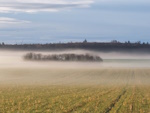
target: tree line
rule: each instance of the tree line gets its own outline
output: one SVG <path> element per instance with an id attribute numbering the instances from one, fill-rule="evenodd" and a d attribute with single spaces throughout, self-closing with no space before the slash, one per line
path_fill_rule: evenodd
<path id="1" fill-rule="evenodd" d="M 93 55 L 87 54 L 59 54 L 45 55 L 33 53 L 27 53 L 24 57 L 25 60 L 40 61 L 87 61 L 92 62 L 90 61 L 94 62 L 99 61 L 99 62 L 103 61 L 101 57 Z"/>
<path id="2" fill-rule="evenodd" d="M 140 41 L 133 43 L 132 43 L 129 41 L 125 42 L 121 42 L 114 40 L 110 42 L 87 42 L 86 40 L 82 42 L 76 42 L 72 43 L 74 42 L 62 43 L 55 43 L 39 44 L 3 44 L 5 43 L 0 44 L 0 49 L 15 49 L 32 50 L 54 50 L 71 49 L 82 49 L 104 51 L 114 51 L 112 50 L 119 51 L 117 50 L 121 51 L 136 50 L 141 50 L 139 49 L 143 50 L 150 51 L 150 45 L 147 41 L 147 43 L 141 43 Z"/>

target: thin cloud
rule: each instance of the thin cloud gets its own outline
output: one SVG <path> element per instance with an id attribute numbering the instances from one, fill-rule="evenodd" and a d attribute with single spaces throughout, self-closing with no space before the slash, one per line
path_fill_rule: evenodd
<path id="1" fill-rule="evenodd" d="M 89 7 L 93 2 L 93 0 L 13 0 L 13 2 L 10 0 L 1 0 L 0 3 L 0 11 L 1 13 L 10 12 L 30 12 L 28 13 L 43 11 L 51 12 L 54 11 L 58 11 L 66 9 L 79 8 Z"/>
<path id="2" fill-rule="evenodd" d="M 14 18 L 0 17 L 0 24 L 21 24 L 30 23 L 30 21 L 20 20 L 18 20 Z"/>

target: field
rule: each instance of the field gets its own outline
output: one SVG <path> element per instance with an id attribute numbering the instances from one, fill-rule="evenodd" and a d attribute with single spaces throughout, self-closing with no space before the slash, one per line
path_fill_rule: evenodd
<path id="1" fill-rule="evenodd" d="M 3 113 L 7 112 L 16 113 L 41 113 L 45 112 L 50 113 L 72 113 L 70 112 L 79 113 L 149 113 L 150 111 L 150 68 L 109 68 L 111 69 L 106 68 L 98 69 L 99 68 L 91 69 L 48 69 L 50 68 L 44 69 L 30 69 L 26 68 L 20 69 L 9 69 L 3 68 L 5 69 L 0 69 L 1 74 L 0 79 L 0 112 Z"/>
<path id="2" fill-rule="evenodd" d="M 39 62 L 23 61 L 22 56 L 28 52 L 6 51 L 1 51 L 0 54 L 0 113 L 150 113 L 150 59 L 149 61 L 150 56 L 146 55 L 141 56 L 141 55 L 122 54 L 110 53 L 96 53 L 96 55 L 100 55 L 103 58 L 108 58 L 101 63 L 95 63 L 63 62 Z M 84 53 L 84 51 L 76 51 L 73 53 Z M 46 51 L 42 53 L 47 54 Z"/>

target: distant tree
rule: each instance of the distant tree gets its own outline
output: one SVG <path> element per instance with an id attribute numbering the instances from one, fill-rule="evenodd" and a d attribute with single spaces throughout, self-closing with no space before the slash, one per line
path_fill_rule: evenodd
<path id="1" fill-rule="evenodd" d="M 141 44 L 141 41 L 137 41 L 137 44 Z"/>
<path id="2" fill-rule="evenodd" d="M 90 61 L 97 62 L 95 61 L 101 62 L 103 61 L 101 57 L 93 55 L 85 54 L 60 54 L 46 55 L 31 53 L 27 53 L 24 57 L 25 60 L 29 60 L 40 61 Z"/>
<path id="3" fill-rule="evenodd" d="M 3 41 L 2 43 L 3 47 L 5 44 Z"/>
<path id="4" fill-rule="evenodd" d="M 145 43 L 148 45 L 149 45 L 149 42 Z"/>
<path id="5" fill-rule="evenodd" d="M 128 41 L 128 44 L 130 44 L 130 41 Z"/>
<path id="6" fill-rule="evenodd" d="M 87 42 L 86 38 L 83 42 L 83 43 L 87 43 Z"/>
<path id="7" fill-rule="evenodd" d="M 116 40 L 112 40 L 111 43 L 118 43 L 118 41 Z"/>

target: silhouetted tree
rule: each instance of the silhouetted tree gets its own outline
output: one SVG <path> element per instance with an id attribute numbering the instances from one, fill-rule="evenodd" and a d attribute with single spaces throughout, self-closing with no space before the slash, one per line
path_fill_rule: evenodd
<path id="1" fill-rule="evenodd" d="M 3 47 L 5 44 L 3 41 L 2 43 Z"/>
<path id="2" fill-rule="evenodd" d="M 57 54 L 50 55 L 46 55 L 31 53 L 27 53 L 24 57 L 25 60 L 29 60 L 42 61 L 52 61 L 50 60 L 55 61 L 103 61 L 101 57 L 87 54 L 83 55 L 85 54 L 79 54 L 81 55 L 75 54 L 59 54 L 55 55 Z"/>
<path id="3" fill-rule="evenodd" d="M 87 42 L 86 38 L 83 42 L 83 43 L 87 43 Z"/>

